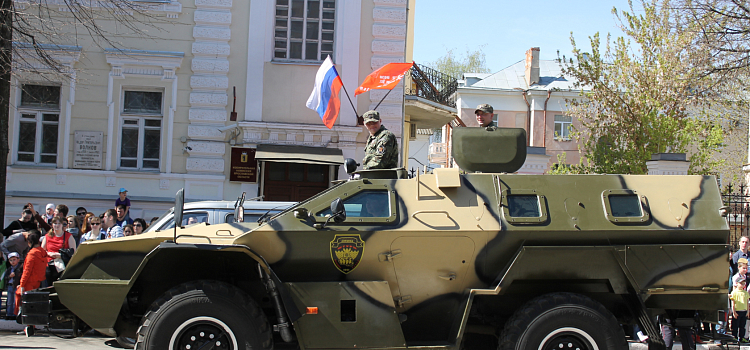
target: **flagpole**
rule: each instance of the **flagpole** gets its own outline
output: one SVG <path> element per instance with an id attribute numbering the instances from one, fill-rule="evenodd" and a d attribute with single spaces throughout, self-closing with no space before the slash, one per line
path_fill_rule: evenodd
<path id="1" fill-rule="evenodd" d="M 359 117 L 359 116 L 355 107 L 349 95 L 347 90 L 346 89 L 344 84 L 343 83 L 343 78 L 342 81 L 342 87 L 345 92 L 346 95 L 354 111 L 356 116 Z M 339 76 L 340 78 L 340 75 Z"/>
<path id="2" fill-rule="evenodd" d="M 378 110 L 377 109 L 379 106 L 385 99 L 388 95 L 393 89 L 389 89 L 388 91 L 375 107 L 374 110 Z"/>

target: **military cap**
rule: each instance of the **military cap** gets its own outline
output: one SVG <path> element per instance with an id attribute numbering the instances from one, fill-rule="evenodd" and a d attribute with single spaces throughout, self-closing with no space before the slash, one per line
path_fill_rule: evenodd
<path id="1" fill-rule="evenodd" d="M 372 122 L 376 122 L 380 121 L 380 117 L 379 112 L 378 112 L 374 110 L 372 110 L 365 112 L 363 116 L 364 120 L 364 123 Z"/>
<path id="2" fill-rule="evenodd" d="M 482 104 L 478 105 L 475 111 L 475 114 L 482 113 L 493 113 L 494 111 L 493 107 L 491 105 L 487 104 Z"/>

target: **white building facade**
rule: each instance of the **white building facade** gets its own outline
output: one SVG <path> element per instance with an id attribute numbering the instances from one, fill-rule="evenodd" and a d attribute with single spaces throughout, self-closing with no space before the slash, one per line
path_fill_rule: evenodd
<path id="1" fill-rule="evenodd" d="M 29 201 L 42 211 L 46 203 L 67 204 L 72 214 L 79 205 L 96 214 L 113 207 L 120 188 L 126 188 L 132 202 L 131 217 L 152 218 L 172 206 L 175 192 L 184 187 L 187 201 L 233 199 L 244 191 L 248 197 L 263 196 L 265 200 L 302 200 L 328 187 L 331 181 L 344 176 L 338 166 L 345 156 L 362 160 L 367 133 L 356 117 L 375 106 L 382 95 L 366 93 L 355 99 L 352 93 L 367 74 L 387 63 L 410 60 L 408 20 L 414 0 L 245 0 L 175 0 L 154 2 L 148 13 L 166 19 L 156 40 L 124 36 L 115 38 L 123 47 L 96 47 L 87 36 L 59 43 L 49 51 L 70 70 L 68 77 L 44 78 L 31 74 L 14 75 L 11 102 L 5 224 L 17 218 L 23 205 Z M 305 107 L 319 65 L 330 54 L 353 101 L 354 109 L 342 91 L 341 112 L 333 129 L 325 128 L 316 112 Z M 398 136 L 403 132 L 403 99 L 388 99 L 379 108 L 384 124 Z"/>

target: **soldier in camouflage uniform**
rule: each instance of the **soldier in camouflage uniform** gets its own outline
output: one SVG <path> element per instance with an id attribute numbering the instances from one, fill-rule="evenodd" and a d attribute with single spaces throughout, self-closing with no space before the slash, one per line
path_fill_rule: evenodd
<path id="1" fill-rule="evenodd" d="M 494 110 L 492 106 L 488 104 L 481 104 L 477 106 L 475 112 L 477 121 L 480 127 L 497 127 L 493 120 L 493 114 Z"/>
<path id="2" fill-rule="evenodd" d="M 381 122 L 379 112 L 372 110 L 364 114 L 364 122 L 366 127 L 370 133 L 365 148 L 365 156 L 362 163 L 364 169 L 388 169 L 397 167 L 398 157 L 398 147 L 395 135 L 384 127 Z"/>

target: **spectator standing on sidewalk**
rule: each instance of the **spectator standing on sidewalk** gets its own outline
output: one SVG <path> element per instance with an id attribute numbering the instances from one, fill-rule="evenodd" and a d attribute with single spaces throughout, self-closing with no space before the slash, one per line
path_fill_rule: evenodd
<path id="1" fill-rule="evenodd" d="M 735 288 L 730 296 L 732 313 L 735 322 L 732 323 L 732 335 L 735 336 L 740 343 L 746 343 L 748 342 L 745 336 L 745 328 L 744 326 L 746 321 L 748 300 L 750 297 L 746 289 L 746 282 L 744 279 L 740 279 L 734 284 Z"/>
<path id="2" fill-rule="evenodd" d="M 20 256 L 20 260 L 25 260 L 25 257 L 28 252 L 29 247 L 26 241 L 26 238 L 29 232 L 37 229 L 32 229 L 32 230 L 20 232 L 12 235 L 4 240 L 0 245 L 0 251 L 2 251 L 2 255 L 7 258 L 12 253 L 18 253 Z"/>
<path id="3" fill-rule="evenodd" d="M 55 207 L 55 216 L 58 217 L 65 219 L 68 215 L 69 211 L 69 209 L 66 205 L 62 204 L 60 204 Z"/>
<path id="4" fill-rule="evenodd" d="M 45 278 L 45 274 L 47 263 L 47 253 L 40 245 L 41 233 L 37 230 L 31 230 L 27 236 L 27 243 L 30 248 L 29 254 L 24 262 L 24 270 L 19 285 L 16 290 L 15 310 L 15 314 L 18 315 L 21 301 L 21 295 L 26 291 L 37 289 Z M 34 326 L 27 326 L 25 330 L 27 336 L 33 335 L 34 331 Z"/>
<path id="5" fill-rule="evenodd" d="M 732 272 L 732 276 L 738 272 L 738 268 L 737 264 L 739 259 L 743 258 L 750 261 L 750 256 L 748 253 L 750 238 L 747 236 L 741 236 L 738 243 L 739 247 L 739 250 L 735 252 L 732 256 L 731 264 Z"/>
<path id="6" fill-rule="evenodd" d="M 44 217 L 37 212 L 34 208 L 33 204 L 29 203 L 25 204 L 32 212 L 33 217 L 36 222 L 37 226 L 37 229 L 41 231 L 39 232 L 44 232 L 48 231 L 51 227 L 48 223 L 46 219 L 46 215 L 45 213 Z M 54 215 L 54 208 L 52 208 L 52 212 Z M 51 203 L 47 205 L 49 206 Z"/>
<path id="7" fill-rule="evenodd" d="M 44 236 L 42 240 L 41 247 L 47 251 L 47 264 L 48 262 L 46 277 L 48 286 L 52 286 L 53 282 L 59 279 L 62 271 L 58 271 L 53 261 L 61 257 L 59 250 L 64 248 L 66 249 L 71 248 L 75 251 L 76 245 L 74 237 L 63 228 L 67 225 L 67 222 L 64 218 L 56 217 L 52 219 L 52 228 L 47 235 Z"/>
<path id="8" fill-rule="evenodd" d="M 91 223 L 91 219 L 95 216 L 94 214 L 89 212 L 85 216 L 82 223 L 81 228 L 82 226 L 82 234 L 88 233 L 92 228 Z M 98 221 L 101 222 L 101 220 Z"/>
<path id="9" fill-rule="evenodd" d="M 9 255 L 8 260 L 10 266 L 6 272 L 6 288 L 7 292 L 6 309 L 6 320 L 15 320 L 15 291 L 19 284 L 22 274 L 22 266 L 20 255 L 16 252 L 14 252 Z"/>
<path id="10" fill-rule="evenodd" d="M 133 224 L 133 220 L 128 217 L 127 214 L 128 211 L 126 206 L 124 205 L 118 205 L 116 209 L 117 218 L 116 220 L 116 224 L 121 227 L 123 228 L 127 225 Z"/>
<path id="11" fill-rule="evenodd" d="M 66 219 L 68 224 L 67 227 L 66 231 L 73 235 L 74 239 L 76 243 L 76 248 L 79 241 L 81 235 L 80 224 L 79 220 L 78 220 L 77 216 L 69 215 Z"/>
<path id="12" fill-rule="evenodd" d="M 44 221 L 48 224 L 49 224 L 52 219 L 55 215 L 55 206 L 53 203 L 49 203 L 46 205 Z"/>
<path id="13" fill-rule="evenodd" d="M 135 235 L 139 235 L 143 233 L 145 229 L 149 228 L 144 219 L 140 218 L 136 218 L 134 221 L 133 225 L 134 229 L 134 233 Z"/>
<path id="14" fill-rule="evenodd" d="M 78 228 L 82 228 L 83 222 L 85 221 L 83 221 L 85 217 L 88 213 L 85 207 L 78 207 L 76 210 L 75 214 L 77 217 L 81 226 L 81 227 Z"/>
<path id="15" fill-rule="evenodd" d="M 106 232 L 105 239 L 109 239 L 114 238 L 123 237 L 124 235 L 123 231 L 121 226 L 117 225 L 116 218 L 117 218 L 117 214 L 114 209 L 108 209 L 104 214 L 103 221 L 106 228 Z"/>
<path id="16" fill-rule="evenodd" d="M 102 220 L 98 217 L 93 217 L 91 220 L 91 225 L 92 229 L 86 233 L 81 236 L 80 243 L 88 241 L 92 241 L 104 239 L 104 235 L 105 233 L 102 229 Z"/>
<path id="17" fill-rule="evenodd" d="M 124 226 L 123 231 L 124 236 L 131 236 L 135 234 L 133 225 L 129 224 Z"/>
<path id="18" fill-rule="evenodd" d="M 2 232 L 4 237 L 8 237 L 16 233 L 32 230 L 37 228 L 32 212 L 27 205 L 23 207 L 21 219 L 16 220 L 11 222 Z"/>

